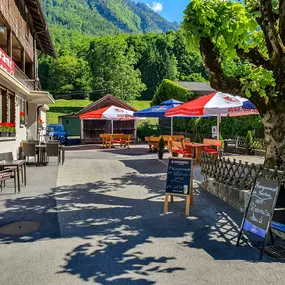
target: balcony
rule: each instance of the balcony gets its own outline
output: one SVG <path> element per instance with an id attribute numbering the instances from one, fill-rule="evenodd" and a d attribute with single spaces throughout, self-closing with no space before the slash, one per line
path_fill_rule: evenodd
<path id="1" fill-rule="evenodd" d="M 15 63 L 15 78 L 19 81 L 26 87 L 30 90 L 37 90 L 37 91 L 41 90 L 39 82 L 31 81 L 31 80 Z"/>

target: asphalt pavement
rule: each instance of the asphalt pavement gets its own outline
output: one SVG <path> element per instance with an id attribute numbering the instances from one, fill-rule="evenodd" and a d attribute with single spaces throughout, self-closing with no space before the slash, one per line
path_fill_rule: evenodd
<path id="1" fill-rule="evenodd" d="M 65 165 L 57 167 L 55 161 L 46 167 L 28 167 L 28 184 L 19 195 L 12 194 L 13 188 L 10 184 L 0 196 L 0 226 L 16 221 L 36 221 L 40 223 L 40 230 L 22 236 L 0 235 L 0 284 L 14 285 L 115 284 L 193 284 L 202 285 L 218 284 L 284 284 L 285 276 L 285 264 L 266 258 L 260 263 L 258 250 L 244 244 L 237 248 L 235 245 L 242 214 L 207 192 L 199 188 L 199 183 L 195 183 L 195 198 L 190 217 L 184 217 L 185 203 L 183 199 L 175 198 L 175 202 L 169 206 L 170 213 L 163 214 L 163 206 L 167 165 L 167 159 L 159 161 L 156 154 L 148 154 L 147 148 L 134 146 L 130 149 L 94 150 L 67 151 Z M 200 180 L 199 172 L 196 168 L 195 179 Z"/>

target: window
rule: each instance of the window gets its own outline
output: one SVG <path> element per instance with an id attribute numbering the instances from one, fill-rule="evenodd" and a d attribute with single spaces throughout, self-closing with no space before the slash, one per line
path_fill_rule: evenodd
<path id="1" fill-rule="evenodd" d="M 15 106 L 15 95 L 2 89 L 0 89 L 0 122 L 15 122 L 15 110 L 16 112 Z"/>

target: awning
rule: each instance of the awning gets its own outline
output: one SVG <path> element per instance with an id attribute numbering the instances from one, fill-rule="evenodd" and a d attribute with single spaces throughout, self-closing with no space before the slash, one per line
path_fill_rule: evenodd
<path id="1" fill-rule="evenodd" d="M 55 102 L 54 98 L 52 96 L 49 92 L 43 91 L 30 91 L 30 96 L 28 96 L 28 101 L 37 104 L 54 104 Z"/>

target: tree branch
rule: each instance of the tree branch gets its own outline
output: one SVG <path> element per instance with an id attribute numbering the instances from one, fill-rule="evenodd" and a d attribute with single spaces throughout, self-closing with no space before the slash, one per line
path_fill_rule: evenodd
<path id="1" fill-rule="evenodd" d="M 248 50 L 250 51 L 246 52 L 242 49 L 236 49 L 237 53 L 240 58 L 244 60 L 248 60 L 252 63 L 257 66 L 261 66 L 266 69 L 270 70 L 273 68 L 271 62 L 264 57 L 259 51 L 258 47 L 253 48 Z"/>
<path id="2" fill-rule="evenodd" d="M 246 98 L 245 94 L 242 90 L 242 86 L 238 78 L 225 75 L 223 71 L 221 63 L 221 59 L 217 52 L 215 51 L 215 47 L 213 43 L 210 38 L 200 38 L 200 47 L 201 55 L 206 66 L 209 70 L 211 77 L 210 82 L 213 89 L 226 93 L 228 93 Z M 266 105 L 265 98 L 260 97 L 259 93 L 255 92 L 252 92 L 251 97 L 252 102 L 253 102 L 261 113 L 264 113 L 266 110 Z"/>
<path id="3" fill-rule="evenodd" d="M 273 10 L 272 1 L 268 0 L 260 0 L 260 6 L 261 18 L 259 22 L 265 36 L 270 54 L 271 58 L 273 56 L 272 52 L 273 50 L 276 54 L 280 54 L 284 52 L 284 47 L 281 41 L 280 40 L 277 30 L 275 26 L 276 20 L 276 16 L 274 15 Z M 284 1 L 279 1 L 282 2 Z"/>
<path id="4" fill-rule="evenodd" d="M 279 1 L 279 31 L 280 37 L 283 43 L 284 46 L 285 44 L 285 1 Z"/>

